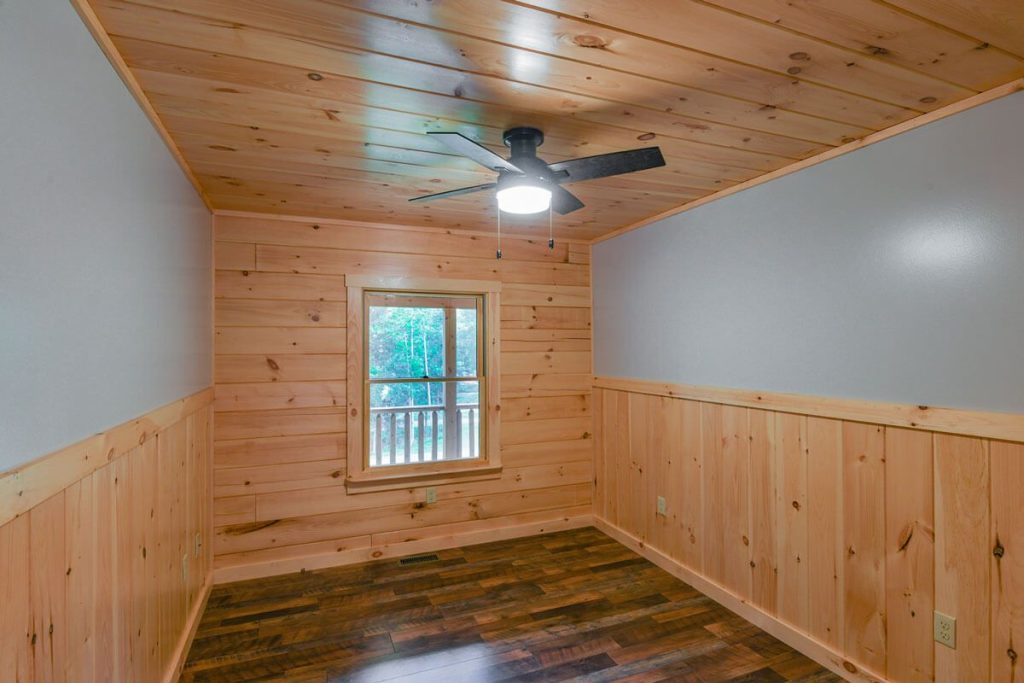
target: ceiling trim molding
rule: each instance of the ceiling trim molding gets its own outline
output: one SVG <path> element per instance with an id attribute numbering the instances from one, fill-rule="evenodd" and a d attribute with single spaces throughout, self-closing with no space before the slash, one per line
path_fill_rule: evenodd
<path id="1" fill-rule="evenodd" d="M 1024 78 L 1020 78 L 882 130 L 873 133 L 847 144 L 829 150 L 751 179 L 643 219 L 594 238 L 590 244 L 599 243 L 638 229 L 653 223 L 727 197 L 742 191 L 777 179 L 858 150 L 928 124 L 1024 90 Z"/>
<path id="2" fill-rule="evenodd" d="M 141 87 L 87 0 L 69 0 L 122 81 L 143 111 L 194 188 L 208 210 L 213 211 L 213 206 L 209 198 L 175 142 L 159 117 L 155 109 Z"/>
<path id="3" fill-rule="evenodd" d="M 458 229 L 439 226 L 420 226 L 395 223 L 381 223 L 303 215 L 295 215 L 253 211 L 215 209 L 211 211 L 215 217 L 231 217 L 304 222 L 365 228 L 408 231 L 468 236 L 478 238 L 497 238 L 495 222 L 495 232 L 485 232 L 477 230 Z M 524 240 L 545 243 L 549 240 L 547 233 L 538 234 L 507 233 L 504 229 L 501 234 L 502 240 L 509 239 Z M 555 241 L 559 243 L 589 245 L 591 240 L 582 238 L 560 237 L 556 234 Z"/>

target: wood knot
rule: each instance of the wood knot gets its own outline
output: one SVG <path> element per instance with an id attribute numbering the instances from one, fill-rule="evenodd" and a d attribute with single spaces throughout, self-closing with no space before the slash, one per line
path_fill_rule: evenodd
<path id="1" fill-rule="evenodd" d="M 592 49 L 605 49 L 608 45 L 608 41 L 599 36 L 591 34 L 580 34 L 573 37 L 573 43 L 580 47 Z"/>
<path id="2" fill-rule="evenodd" d="M 899 552 L 904 552 L 911 542 L 913 536 L 915 523 L 911 523 L 906 526 L 901 534 L 898 549 Z"/>
<path id="3" fill-rule="evenodd" d="M 919 101 L 924 104 L 931 104 L 937 102 L 937 98 L 932 96 L 921 97 Z"/>
<path id="4" fill-rule="evenodd" d="M 657 136 L 652 132 L 647 132 L 637 136 L 637 140 L 644 141 L 648 141 L 653 139 Z"/>
<path id="5" fill-rule="evenodd" d="M 798 501 L 794 500 L 791 504 L 794 509 L 799 511 L 801 509 L 801 505 Z"/>
<path id="6" fill-rule="evenodd" d="M 312 72 L 307 75 L 310 80 L 315 81 L 319 81 L 323 80 L 323 76 L 321 74 L 314 72 Z"/>
<path id="7" fill-rule="evenodd" d="M 848 672 L 853 673 L 857 673 L 858 669 L 853 663 L 843 660 L 843 666 Z"/>
<path id="8" fill-rule="evenodd" d="M 1006 653 L 1008 657 L 1011 661 L 1015 662 L 1018 656 L 1015 650 L 1011 648 L 1010 648 L 1008 649 L 1007 649 Z"/>
<path id="9" fill-rule="evenodd" d="M 997 558 L 1001 558 L 1005 555 L 1005 550 L 1004 546 L 1002 546 L 1001 542 L 997 539 L 995 545 L 993 549 L 993 555 Z"/>
<path id="10" fill-rule="evenodd" d="M 809 61 L 810 57 L 808 53 L 804 52 L 794 52 L 789 55 L 789 58 L 795 61 Z"/>

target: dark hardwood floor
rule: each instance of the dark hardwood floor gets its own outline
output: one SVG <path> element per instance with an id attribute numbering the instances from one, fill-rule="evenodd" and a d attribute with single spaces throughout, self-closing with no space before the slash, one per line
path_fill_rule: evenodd
<path id="1" fill-rule="evenodd" d="M 352 681 L 478 682 L 505 681 L 670 681 L 719 682 L 835 681 L 839 678 L 593 528 L 438 552 L 436 560 L 408 565 L 392 560 L 236 583 L 215 587 L 190 652 L 183 681 Z"/>

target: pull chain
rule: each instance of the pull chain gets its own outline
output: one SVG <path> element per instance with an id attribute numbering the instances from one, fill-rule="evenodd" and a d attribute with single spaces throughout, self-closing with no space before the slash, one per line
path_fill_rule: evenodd
<path id="1" fill-rule="evenodd" d="M 549 239 L 548 243 L 549 249 L 554 249 L 555 242 L 553 236 L 553 227 L 552 208 L 549 203 Z"/>
<path id="2" fill-rule="evenodd" d="M 496 257 L 499 261 L 502 257 L 501 240 L 501 210 L 499 207 L 497 214 L 497 228 L 498 226 L 497 245 Z"/>

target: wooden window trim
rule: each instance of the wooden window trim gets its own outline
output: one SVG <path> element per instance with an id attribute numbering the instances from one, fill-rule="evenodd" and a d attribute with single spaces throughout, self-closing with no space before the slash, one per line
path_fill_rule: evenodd
<path id="1" fill-rule="evenodd" d="M 348 310 L 347 321 L 347 462 L 346 488 L 349 493 L 371 492 L 497 478 L 501 476 L 500 431 L 500 282 L 450 279 L 364 276 L 346 276 Z M 483 341 L 487 351 L 481 350 L 485 359 L 483 376 L 486 405 L 486 428 L 479 458 L 471 461 L 445 461 L 370 468 L 366 460 L 364 438 L 367 382 L 365 378 L 364 353 L 365 320 L 364 290 L 427 292 L 481 296 L 484 302 Z"/>

